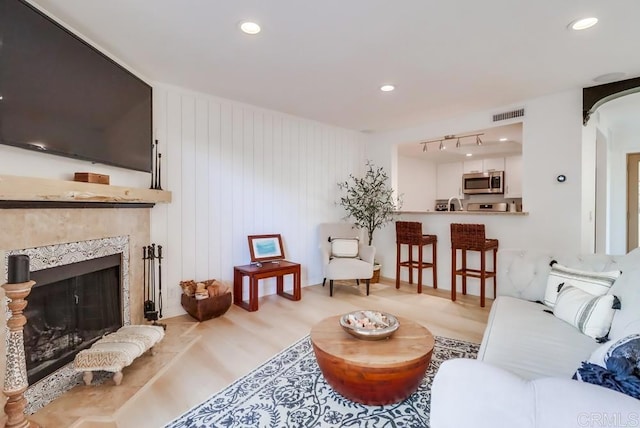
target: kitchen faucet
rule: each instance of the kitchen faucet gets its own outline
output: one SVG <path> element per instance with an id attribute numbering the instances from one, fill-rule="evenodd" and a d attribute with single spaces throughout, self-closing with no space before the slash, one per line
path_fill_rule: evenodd
<path id="1" fill-rule="evenodd" d="M 463 205 L 461 201 L 458 197 L 454 196 L 452 197 L 450 197 L 447 204 L 447 211 L 451 211 L 451 203 L 454 199 L 458 201 L 460 208 L 459 212 L 460 211 L 464 211 L 464 209 Z"/>

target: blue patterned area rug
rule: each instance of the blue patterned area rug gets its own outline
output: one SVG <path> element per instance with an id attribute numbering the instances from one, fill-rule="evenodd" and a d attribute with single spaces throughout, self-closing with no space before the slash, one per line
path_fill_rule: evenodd
<path id="1" fill-rule="evenodd" d="M 306 336 L 251 372 L 200 404 L 166 426 L 170 428 L 193 428 L 216 427 L 223 428 L 268 427 L 356 427 L 360 428 L 429 427 L 430 397 L 430 388 L 437 369 L 443 361 L 453 358 L 475 358 L 480 346 L 476 344 L 437 336 L 430 366 L 418 390 L 404 401 L 396 404 L 381 406 L 367 406 L 348 400 L 333 390 L 326 382 L 318 367 L 309 336 Z"/>

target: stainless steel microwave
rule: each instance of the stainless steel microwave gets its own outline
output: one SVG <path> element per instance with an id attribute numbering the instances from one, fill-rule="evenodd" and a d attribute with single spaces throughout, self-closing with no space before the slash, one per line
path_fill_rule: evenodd
<path id="1" fill-rule="evenodd" d="M 473 173 L 463 174 L 462 181 L 463 194 L 489 194 L 504 193 L 504 171 L 488 171 L 490 172 L 478 173 Z"/>

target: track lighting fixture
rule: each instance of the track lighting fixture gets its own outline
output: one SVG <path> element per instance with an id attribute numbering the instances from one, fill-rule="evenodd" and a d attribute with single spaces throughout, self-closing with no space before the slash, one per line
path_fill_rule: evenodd
<path id="1" fill-rule="evenodd" d="M 463 139 L 475 137 L 476 139 L 476 145 L 481 146 L 483 141 L 480 138 L 481 135 L 484 135 L 484 133 L 478 133 L 476 134 L 456 135 L 450 134 L 438 139 L 420 142 L 423 146 L 423 152 L 428 152 L 428 144 L 433 143 L 439 143 L 439 150 L 446 150 L 445 141 L 450 140 L 457 140 L 455 145 L 456 149 L 460 149 L 462 147 Z"/>

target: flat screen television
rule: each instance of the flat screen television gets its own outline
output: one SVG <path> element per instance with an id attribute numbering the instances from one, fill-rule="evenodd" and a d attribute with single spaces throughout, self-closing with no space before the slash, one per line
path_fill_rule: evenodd
<path id="1" fill-rule="evenodd" d="M 141 171 L 152 172 L 152 87 L 27 3 L 19 0 L 0 0 L 0 143 L 23 148 Z"/>

